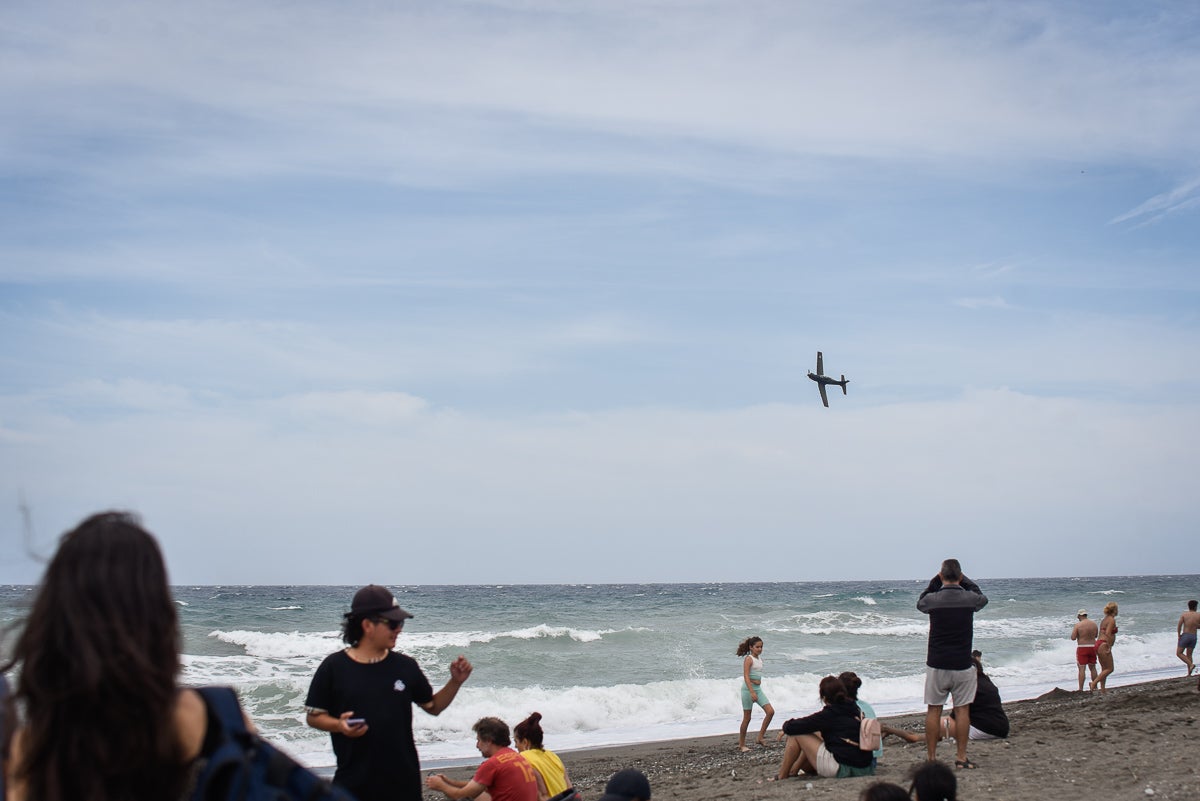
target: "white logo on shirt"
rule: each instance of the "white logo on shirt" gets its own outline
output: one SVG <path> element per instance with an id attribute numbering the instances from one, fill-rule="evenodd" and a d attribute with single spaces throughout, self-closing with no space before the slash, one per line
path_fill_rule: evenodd
<path id="1" fill-rule="evenodd" d="M 394 690 L 398 692 L 402 692 L 406 690 L 406 686 L 402 679 L 397 679 L 394 684 Z"/>

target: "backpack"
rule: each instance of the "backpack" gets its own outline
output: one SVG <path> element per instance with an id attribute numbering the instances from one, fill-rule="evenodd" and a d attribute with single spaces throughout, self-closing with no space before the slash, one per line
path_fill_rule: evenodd
<path id="1" fill-rule="evenodd" d="M 196 779 L 190 801 L 355 801 L 348 792 L 332 785 L 257 735 L 247 730 L 236 692 L 230 687 L 205 687 L 198 690 L 205 702 L 210 718 L 210 726 L 217 725 L 220 730 L 216 744 Z"/>
<path id="2" fill-rule="evenodd" d="M 877 718 L 873 718 L 863 715 L 860 719 L 860 725 L 859 738 L 858 742 L 860 750 L 872 752 L 880 748 L 882 740 L 881 724 Z"/>

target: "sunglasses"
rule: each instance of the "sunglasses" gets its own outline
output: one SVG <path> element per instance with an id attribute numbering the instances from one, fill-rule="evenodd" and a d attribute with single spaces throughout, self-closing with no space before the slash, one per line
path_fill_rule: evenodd
<path id="1" fill-rule="evenodd" d="M 390 630 L 395 631 L 400 630 L 403 626 L 403 621 L 400 621 L 383 618 L 374 618 L 372 621 L 373 623 L 386 625 Z"/>

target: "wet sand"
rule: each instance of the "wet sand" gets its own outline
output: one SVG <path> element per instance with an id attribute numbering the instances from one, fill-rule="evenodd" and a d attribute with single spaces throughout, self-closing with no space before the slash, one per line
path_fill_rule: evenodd
<path id="1" fill-rule="evenodd" d="M 1042 798 L 1064 801 L 1082 799 L 1200 801 L 1200 697 L 1196 677 L 1171 679 L 1113 688 L 1103 695 L 1055 690 L 1035 699 L 1005 703 L 1013 732 L 1008 740 L 971 742 L 968 754 L 979 767 L 972 771 L 957 771 L 961 800 L 1021 801 Z M 906 744 L 895 737 L 885 738 L 884 754 L 875 777 L 832 779 L 805 777 L 774 781 L 784 746 L 775 742 L 776 728 L 768 736 L 771 745 L 742 754 L 736 750 L 736 719 L 729 735 L 648 743 L 560 753 L 584 801 L 598 800 L 609 775 L 624 767 L 637 767 L 649 776 L 654 800 L 855 801 L 865 786 L 880 779 L 908 787 L 907 772 L 925 759 L 925 743 Z M 922 732 L 924 714 L 885 718 L 891 726 Z M 938 757 L 952 765 L 955 752 L 952 740 L 940 743 Z M 474 767 L 444 770 L 452 778 L 470 779 Z M 790 716 L 785 709 L 775 715 L 780 724 Z M 442 794 L 426 791 L 426 799 L 445 799 Z"/>

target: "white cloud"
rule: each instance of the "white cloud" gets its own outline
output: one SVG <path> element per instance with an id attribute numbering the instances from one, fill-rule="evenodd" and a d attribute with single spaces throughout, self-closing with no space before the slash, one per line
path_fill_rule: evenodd
<path id="1" fill-rule="evenodd" d="M 1147 408 L 1027 396 L 1002 390 L 973 392 L 953 401 L 868 408 L 772 405 L 703 413 L 673 408 L 641 408 L 596 414 L 499 419 L 429 411 L 409 396 L 316 398 L 315 406 L 352 416 L 356 424 L 315 430 L 291 425 L 258 408 L 188 420 L 154 417 L 44 428 L 36 446 L 15 446 L 1 483 L 24 490 L 43 530 L 63 530 L 92 509 L 115 505 L 139 508 L 167 546 L 175 579 L 190 582 L 356 582 L 366 553 L 386 561 L 389 581 L 424 583 L 547 580 L 544 564 L 528 562 L 523 548 L 495 548 L 496 543 L 552 542 L 559 558 L 554 581 L 743 579 L 729 572 L 728 548 L 738 537 L 752 537 L 761 552 L 780 555 L 777 563 L 760 566 L 757 580 L 921 575 L 947 546 L 997 575 L 1027 574 L 1029 549 L 1036 549 L 1040 574 L 1081 573 L 1125 560 L 1163 571 L 1196 523 L 1187 483 L 1200 465 L 1191 403 Z M 1173 545 L 1154 560 L 1128 534 L 1130 525 L 1155 528 Z M 1107 546 L 1105 555 L 1080 554 L 1072 542 L 1080 529 Z M 853 561 L 819 546 L 824 533 L 857 545 Z"/>

